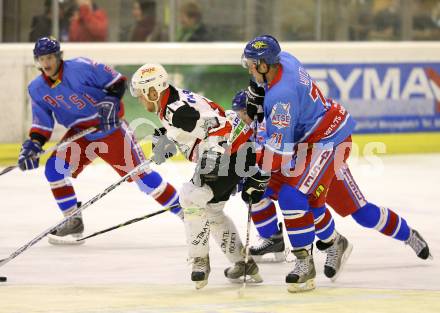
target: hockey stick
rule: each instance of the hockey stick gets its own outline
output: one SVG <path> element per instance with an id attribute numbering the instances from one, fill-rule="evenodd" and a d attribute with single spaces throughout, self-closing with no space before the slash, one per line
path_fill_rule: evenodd
<path id="1" fill-rule="evenodd" d="M 4 265 L 28 249 L 55 230 L 59 227 L 65 224 L 72 216 L 76 215 L 81 212 L 87 208 L 116 188 L 120 185 L 128 180 L 133 176 L 144 170 L 151 162 L 149 159 L 144 162 L 140 164 L 121 178 L 116 182 L 109 186 L 100 193 L 96 195 L 81 206 L 72 211 L 71 214 L 66 217 L 61 221 L 55 225 L 43 232 L 39 235 L 15 251 L 8 257 L 0 260 L 0 267 Z"/>
<path id="2" fill-rule="evenodd" d="M 33 157 L 33 158 L 37 158 L 41 157 L 41 156 L 55 151 L 71 143 L 76 140 L 81 138 L 88 134 L 89 134 L 97 130 L 94 126 L 90 128 L 86 129 L 62 141 L 46 150 L 43 151 L 34 156 Z M 9 166 L 4 169 L 0 172 L 0 176 L 5 174 L 13 170 L 19 166 L 18 163 L 17 165 Z"/>
<path id="3" fill-rule="evenodd" d="M 179 207 L 181 205 L 178 203 L 173 205 L 154 212 L 140 217 L 129 220 L 121 224 L 107 228 L 103 230 L 93 233 L 85 237 L 78 239 L 75 240 L 77 241 L 84 241 L 84 240 L 113 230 L 116 229 L 135 223 L 163 213 L 172 209 L 175 208 Z"/>
<path id="4" fill-rule="evenodd" d="M 245 247 L 244 273 L 243 280 L 243 284 L 239 291 L 239 295 L 242 295 L 242 292 L 245 290 L 247 282 L 247 267 L 249 259 L 249 246 L 250 238 L 251 222 L 252 204 L 252 200 L 251 198 L 249 199 L 248 208 L 247 225 Z M 255 115 L 254 122 L 254 126 L 253 139 L 254 143 L 256 143 L 256 139 L 258 127 L 258 121 L 256 116 Z"/>

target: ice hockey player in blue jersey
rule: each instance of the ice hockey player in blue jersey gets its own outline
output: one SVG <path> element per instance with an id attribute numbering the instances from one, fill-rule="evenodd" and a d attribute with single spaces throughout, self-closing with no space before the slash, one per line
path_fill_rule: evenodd
<path id="1" fill-rule="evenodd" d="M 252 118 L 257 117 L 260 121 L 264 118 L 266 122 L 266 140 L 259 165 L 270 174 L 270 183 L 265 196 L 276 195 L 284 217 L 284 221 L 293 252 L 297 259 L 294 269 L 286 277 L 289 291 L 293 292 L 313 289 L 315 273 L 312 251 L 312 244 L 317 234 L 313 226 L 315 211 L 325 211 L 325 203 L 334 204 L 345 216 L 351 214 L 356 221 L 366 227 L 375 228 L 387 235 L 404 240 L 414 249 L 419 257 L 426 259 L 430 255 L 428 246 L 418 232 L 408 228 L 406 221 L 390 210 L 380 208 L 366 201 L 353 179 L 346 163 L 351 149 L 351 136 L 355 123 L 343 106 L 325 97 L 299 61 L 289 53 L 281 51 L 278 41 L 273 36 L 265 35 L 256 38 L 247 43 L 243 54 L 242 63 L 253 77 L 247 91 L 247 114 Z M 250 181 L 244 188 L 244 193 L 257 193 Z M 260 191 L 254 200 L 261 200 L 264 193 Z M 322 220 L 332 218 L 324 213 Z M 328 245 L 321 245 L 322 249 L 328 249 Z M 344 182 L 349 182 L 350 189 L 346 187 Z"/>
<path id="2" fill-rule="evenodd" d="M 425 259 L 429 258 L 429 248 L 416 236 L 416 232 L 407 224 L 406 219 L 400 216 L 391 209 L 379 206 L 367 201 L 347 167 L 346 172 L 350 175 L 345 175 L 341 181 L 335 181 L 336 186 L 331 186 L 328 192 L 326 204 L 342 217 L 351 216 L 361 227 L 372 228 L 385 235 L 409 245 L 420 259 Z M 252 219 L 258 232 L 260 239 L 256 245 L 250 247 L 250 253 L 257 262 L 266 261 L 284 261 L 284 255 L 285 245 L 281 225 L 278 220 L 274 201 L 269 197 L 265 195 L 261 201 L 252 205 Z M 339 269 L 333 258 L 338 255 L 333 246 L 328 246 L 321 236 L 333 228 L 331 224 L 333 220 L 330 213 L 326 210 L 314 211 L 315 230 L 320 239 L 316 244 L 319 248 L 324 247 L 327 256 L 324 273 L 334 281 Z M 239 90 L 232 102 L 232 109 L 249 125 L 252 121 L 246 112 L 246 95 L 244 90 Z M 259 124 L 257 139 L 257 159 L 265 141 L 265 121 Z M 270 189 L 270 181 L 267 188 Z M 268 192 L 274 194 L 272 190 Z"/>
<path id="3" fill-rule="evenodd" d="M 83 137 L 70 144 L 67 149 L 58 150 L 50 156 L 45 167 L 45 175 L 50 185 L 54 197 L 62 213 L 66 216 L 79 205 L 70 178 L 76 178 L 86 166 L 92 162 L 96 157 L 100 157 L 122 176 L 144 161 L 145 157 L 123 117 L 124 113 L 122 98 L 126 88 L 126 78 L 109 66 L 83 58 L 63 60 L 59 42 L 55 38 L 43 37 L 36 42 L 33 52 L 36 64 L 41 71 L 40 75 L 31 82 L 28 87 L 32 108 L 32 124 L 28 139 L 23 143 L 18 160 L 19 167 L 23 170 L 30 170 L 39 167 L 39 159 L 34 156 L 42 151 L 44 145 L 50 138 L 56 121 L 67 129 L 64 139 L 88 128 L 95 126 L 98 130 Z M 179 203 L 176 190 L 155 171 L 148 169 L 134 180 L 142 192 L 151 196 L 164 207 Z M 56 244 L 76 243 L 76 238 L 82 235 L 84 228 L 82 217 L 78 215 L 71 218 L 66 224 L 55 231 L 49 237 L 49 242 Z M 172 211 L 179 216 L 183 216 L 179 206 Z"/>

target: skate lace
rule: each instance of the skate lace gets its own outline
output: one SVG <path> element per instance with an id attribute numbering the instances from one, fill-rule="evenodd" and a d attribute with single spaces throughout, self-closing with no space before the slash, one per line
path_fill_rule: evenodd
<path id="1" fill-rule="evenodd" d="M 326 250 L 327 254 L 325 265 L 326 265 L 334 269 L 336 269 L 339 258 L 339 253 L 338 246 L 336 243 L 334 244 Z"/>
<path id="2" fill-rule="evenodd" d="M 81 218 L 76 216 L 69 218 L 66 222 L 66 223 L 62 225 L 57 228 L 57 231 L 61 231 L 67 229 L 72 229 L 78 226 L 81 222 Z"/>
<path id="3" fill-rule="evenodd" d="M 407 244 L 418 254 L 424 249 L 426 245 L 424 241 L 419 238 L 415 232 L 412 232 L 411 235 L 406 243 Z"/>
<path id="4" fill-rule="evenodd" d="M 208 258 L 198 257 L 197 257 L 193 259 L 193 266 L 192 270 L 195 271 L 205 272 L 208 266 Z"/>
<path id="5" fill-rule="evenodd" d="M 257 245 L 256 245 L 255 249 L 259 251 L 263 250 L 267 248 L 273 244 L 273 243 L 270 239 L 262 237 L 258 237 Z"/>
<path id="6" fill-rule="evenodd" d="M 306 274 L 308 271 L 308 258 L 304 258 L 306 259 L 297 259 L 293 270 L 293 274 L 300 276 L 303 274 Z"/>

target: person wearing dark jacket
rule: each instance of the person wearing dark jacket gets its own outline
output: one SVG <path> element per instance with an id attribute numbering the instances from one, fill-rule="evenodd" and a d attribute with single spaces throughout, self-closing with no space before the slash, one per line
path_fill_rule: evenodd
<path id="1" fill-rule="evenodd" d="M 186 42 L 211 41 L 210 35 L 207 27 L 203 24 L 202 19 L 202 15 L 201 10 L 198 4 L 194 2 L 188 2 L 183 5 L 180 10 L 180 27 L 177 34 L 177 41 Z"/>

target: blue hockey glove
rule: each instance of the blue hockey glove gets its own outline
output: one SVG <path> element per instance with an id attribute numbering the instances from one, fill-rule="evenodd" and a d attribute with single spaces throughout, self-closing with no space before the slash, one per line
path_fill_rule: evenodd
<path id="1" fill-rule="evenodd" d="M 265 91 L 263 87 L 259 87 L 254 81 L 250 80 L 250 84 L 245 92 L 246 94 L 246 111 L 248 116 L 253 120 L 255 119 L 255 116 L 257 116 L 258 122 L 261 123 L 264 118 L 264 108 L 263 110 Z"/>
<path id="2" fill-rule="evenodd" d="M 120 99 L 116 97 L 106 96 L 102 101 L 97 104 L 98 110 L 98 114 L 100 121 L 100 131 L 107 131 L 111 130 L 120 126 L 120 122 L 118 116 L 119 109 L 120 105 Z"/>
<path id="3" fill-rule="evenodd" d="M 169 158 L 177 154 L 177 149 L 175 143 L 166 136 L 166 129 L 162 127 L 162 128 L 155 129 L 152 139 L 152 148 L 153 156 L 150 158 L 158 165 L 163 163 Z"/>
<path id="4" fill-rule="evenodd" d="M 249 204 L 251 200 L 253 204 L 260 202 L 263 197 L 270 178 L 270 176 L 263 175 L 259 170 L 255 175 L 246 178 L 243 185 L 242 192 L 242 200 Z"/>
<path id="5" fill-rule="evenodd" d="M 39 157 L 37 157 L 38 154 L 42 152 L 42 147 L 39 141 L 32 141 L 31 139 L 27 139 L 22 145 L 18 160 L 18 164 L 19 168 L 23 171 L 38 168 L 39 164 Z"/>

